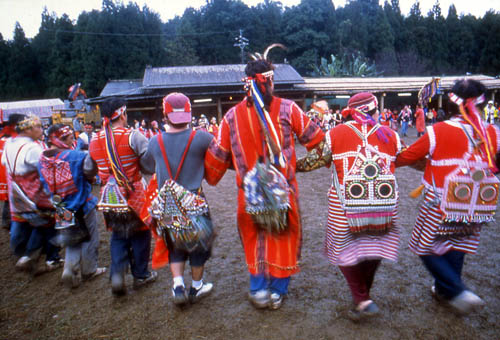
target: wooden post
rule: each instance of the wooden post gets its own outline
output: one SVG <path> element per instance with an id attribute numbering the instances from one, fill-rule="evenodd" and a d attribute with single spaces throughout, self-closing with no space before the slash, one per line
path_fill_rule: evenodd
<path id="1" fill-rule="evenodd" d="M 438 108 L 442 108 L 442 94 L 439 94 L 438 99 Z"/>
<path id="2" fill-rule="evenodd" d="M 221 98 L 219 97 L 217 97 L 217 119 L 218 123 L 220 123 L 222 119 L 222 111 Z"/>
<path id="3" fill-rule="evenodd" d="M 380 105 L 380 112 L 382 112 L 384 108 L 384 104 L 385 96 L 387 94 L 383 93 L 381 94 Z"/>
<path id="4" fill-rule="evenodd" d="M 495 106 L 495 95 L 497 91 L 498 90 L 494 90 L 492 93 L 491 101 L 492 100 L 494 104 Z"/>
<path id="5" fill-rule="evenodd" d="M 302 99 L 303 101 L 302 105 L 302 109 L 305 113 L 307 109 L 306 104 L 306 95 L 304 94 Z"/>

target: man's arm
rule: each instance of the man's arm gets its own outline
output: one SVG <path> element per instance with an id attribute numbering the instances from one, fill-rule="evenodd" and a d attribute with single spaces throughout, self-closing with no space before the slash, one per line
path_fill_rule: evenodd
<path id="1" fill-rule="evenodd" d="M 88 152 L 85 152 L 86 154 L 83 165 L 83 172 L 85 176 L 89 182 L 92 182 L 97 174 L 98 171 L 96 162 L 93 160 Z"/>
<path id="2" fill-rule="evenodd" d="M 129 144 L 134 152 L 140 158 L 140 162 L 141 172 L 148 174 L 153 174 L 155 171 L 155 163 L 154 159 L 151 154 L 147 152 L 148 150 L 148 139 L 141 133 L 137 130 L 132 130 L 129 139 Z"/>

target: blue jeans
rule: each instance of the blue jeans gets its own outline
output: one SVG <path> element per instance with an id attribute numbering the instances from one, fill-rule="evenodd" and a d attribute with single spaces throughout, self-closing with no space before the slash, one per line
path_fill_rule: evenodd
<path id="1" fill-rule="evenodd" d="M 147 230 L 136 232 L 128 237 L 124 237 L 119 233 L 112 232 L 110 248 L 111 256 L 111 266 L 110 273 L 111 277 L 115 273 L 124 273 L 130 263 L 132 274 L 135 278 L 141 279 L 146 278 L 150 275 L 148 268 L 148 264 L 150 255 L 151 241 L 151 232 Z"/>
<path id="2" fill-rule="evenodd" d="M 15 255 L 20 256 L 29 256 L 35 258 L 42 252 L 46 254 L 46 261 L 60 259 L 59 252 L 59 248 L 51 244 L 50 241 L 56 234 L 54 227 L 33 227 L 27 222 L 12 221 L 10 235 L 10 246 Z"/>
<path id="3" fill-rule="evenodd" d="M 408 122 L 403 120 L 402 123 L 402 135 L 405 136 L 406 136 L 408 128 L 409 123 Z"/>
<path id="4" fill-rule="evenodd" d="M 272 293 L 277 293 L 281 295 L 286 295 L 288 292 L 288 286 L 290 281 L 290 277 L 282 278 L 276 278 L 271 276 L 267 278 L 264 274 L 256 275 L 250 275 L 250 292 L 254 293 L 260 290 L 266 289 L 270 289 Z"/>
<path id="5" fill-rule="evenodd" d="M 465 290 L 466 288 L 462 281 L 461 276 L 465 253 L 452 250 L 443 255 L 434 255 L 420 256 L 425 266 L 435 279 L 436 292 L 447 299 L 451 299 L 457 296 Z"/>

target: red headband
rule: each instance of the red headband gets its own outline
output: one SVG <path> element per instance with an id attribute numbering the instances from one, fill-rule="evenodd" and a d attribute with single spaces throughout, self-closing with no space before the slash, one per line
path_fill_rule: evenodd
<path id="1" fill-rule="evenodd" d="M 62 127 L 53 133 L 57 138 L 62 139 L 72 134 L 72 130 L 68 127 L 70 126 L 64 126 Z"/>
<path id="2" fill-rule="evenodd" d="M 70 148 L 69 146 L 65 144 L 62 140 L 73 133 L 71 129 L 67 126 L 64 126 L 49 135 L 49 142 L 54 145 L 60 148 L 66 149 Z"/>
<path id="3" fill-rule="evenodd" d="M 120 117 L 126 110 L 126 105 L 123 106 L 119 108 L 115 111 L 113 113 L 110 118 L 111 122 L 112 121 Z"/>

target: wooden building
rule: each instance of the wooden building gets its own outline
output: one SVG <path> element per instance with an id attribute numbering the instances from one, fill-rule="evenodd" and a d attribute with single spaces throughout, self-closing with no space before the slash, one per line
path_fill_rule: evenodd
<path id="1" fill-rule="evenodd" d="M 127 100 L 130 119 L 162 120 L 162 98 L 170 92 L 182 92 L 191 99 L 194 116 L 198 117 L 202 114 L 220 119 L 229 108 L 244 98 L 243 81 L 245 64 L 236 65 L 189 66 L 146 68 L 143 79 L 109 81 L 99 96 L 88 100 L 89 104 L 98 104 L 109 96 L 120 96 Z M 414 106 L 418 100 L 418 92 L 432 77 L 320 78 L 301 77 L 293 67 L 287 64 L 275 64 L 275 92 L 278 96 L 294 100 L 305 110 L 316 100 L 325 99 L 329 102 L 331 108 L 344 108 L 350 96 L 361 91 L 370 91 L 378 97 L 381 110 L 385 107 L 396 109 L 408 104 Z M 457 79 L 465 78 L 480 80 L 488 88 L 487 99 L 495 99 L 495 95 L 500 89 L 500 79 L 482 75 L 468 75 L 466 76 L 451 76 L 441 77 L 440 90 L 429 106 L 447 108 L 448 102 L 446 95 Z"/>
<path id="2" fill-rule="evenodd" d="M 151 68 L 147 67 L 142 80 L 113 80 L 108 82 L 99 97 L 87 100 L 89 104 L 98 104 L 108 97 L 113 96 L 120 96 L 127 100 L 130 119 L 140 119 L 144 116 L 150 120 L 162 120 L 162 98 L 172 92 L 182 92 L 190 98 L 194 115 L 198 117 L 203 113 L 208 117 L 216 116 L 219 122 L 225 112 L 244 98 L 243 81 L 245 65 L 188 66 Z M 274 80 L 277 95 L 296 100 L 302 100 L 302 94 L 294 88 L 295 85 L 304 83 L 304 79 L 300 76 L 294 68 L 287 64 L 276 64 Z"/>

